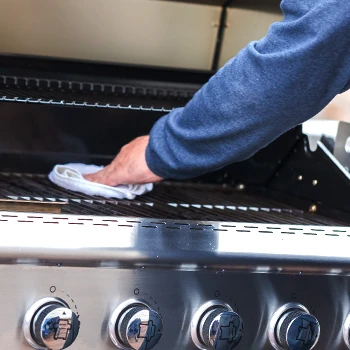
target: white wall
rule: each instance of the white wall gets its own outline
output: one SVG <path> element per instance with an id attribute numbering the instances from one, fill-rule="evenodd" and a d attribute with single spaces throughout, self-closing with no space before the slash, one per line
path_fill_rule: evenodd
<path id="1" fill-rule="evenodd" d="M 138 64 L 145 64 L 185 68 L 210 69 L 214 52 L 218 24 L 221 11 L 220 7 L 151 0 L 0 0 L 0 52 L 72 58 Z M 250 10 L 233 8 L 229 9 L 220 66 L 224 64 L 249 42 L 263 37 L 271 23 L 282 18 L 281 15 Z"/>
<path id="2" fill-rule="evenodd" d="M 193 5 L 180 3 L 143 0 L 0 0 L 0 52 L 27 54 L 106 61 L 137 64 L 144 64 L 185 68 L 210 69 L 217 32 L 215 25 L 220 16 L 220 7 Z"/>

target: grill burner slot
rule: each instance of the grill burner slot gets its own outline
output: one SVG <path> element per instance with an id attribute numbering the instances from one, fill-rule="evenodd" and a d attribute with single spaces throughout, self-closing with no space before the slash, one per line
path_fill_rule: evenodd
<path id="1" fill-rule="evenodd" d="M 159 220 L 169 219 L 207 221 L 219 221 L 248 222 L 278 224 L 286 224 L 346 226 L 344 222 L 330 219 L 315 213 L 306 212 L 255 194 L 250 194 L 231 188 L 214 185 L 205 185 L 186 183 L 162 183 L 156 185 L 153 191 L 143 196 L 137 197 L 134 201 L 120 200 L 107 200 L 101 197 L 93 197 L 63 189 L 51 183 L 45 175 L 0 173 L 0 199 L 24 200 L 67 203 L 62 206 L 62 213 L 80 215 L 138 217 L 151 218 Z"/>

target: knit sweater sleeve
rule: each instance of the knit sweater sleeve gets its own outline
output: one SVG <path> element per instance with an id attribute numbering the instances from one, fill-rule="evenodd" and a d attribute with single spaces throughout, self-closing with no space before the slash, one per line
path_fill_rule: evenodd
<path id="1" fill-rule="evenodd" d="M 146 160 L 151 171 L 164 178 L 186 179 L 219 169 L 229 164 L 246 159 L 293 127 L 313 117 L 327 105 L 335 96 L 349 87 L 350 71 L 350 0 L 283 0 L 281 6 L 284 16 L 283 21 L 272 24 L 266 36 L 259 41 L 251 42 L 213 76 L 195 95 L 185 107 L 174 110 L 157 121 L 150 132 L 150 141 L 146 151 Z"/>

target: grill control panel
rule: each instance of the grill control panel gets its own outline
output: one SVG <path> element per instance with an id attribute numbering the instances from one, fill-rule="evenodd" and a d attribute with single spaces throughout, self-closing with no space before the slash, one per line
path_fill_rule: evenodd
<path id="1" fill-rule="evenodd" d="M 24 350 L 36 349 L 109 350 L 157 349 L 162 350 L 233 350 L 299 350 L 324 349 L 345 350 L 350 349 L 350 286 L 348 276 L 321 276 L 256 273 L 188 271 L 138 269 L 90 268 L 51 266 L 0 265 L 1 279 L 12 283 L 2 283 L 0 297 L 4 317 L 0 319 L 0 348 Z"/>

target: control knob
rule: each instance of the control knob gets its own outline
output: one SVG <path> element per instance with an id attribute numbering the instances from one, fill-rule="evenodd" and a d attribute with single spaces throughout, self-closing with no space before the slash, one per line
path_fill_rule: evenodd
<path id="1" fill-rule="evenodd" d="M 299 304 L 292 303 L 285 305 L 276 312 L 271 322 L 269 333 L 270 340 L 274 348 L 278 350 L 310 350 L 314 348 L 318 341 L 320 333 L 320 326 L 318 321 L 315 316 L 311 315 L 305 307 Z"/>
<path id="2" fill-rule="evenodd" d="M 35 349 L 41 349 L 60 350 L 68 348 L 75 340 L 79 331 L 80 323 L 76 315 L 63 300 L 56 298 L 45 298 L 40 300 L 31 306 L 25 315 L 23 327 L 24 331 L 24 335 L 28 343 Z"/>
<path id="3" fill-rule="evenodd" d="M 130 300 L 125 302 L 115 309 L 109 321 L 109 334 L 112 341 L 118 349 L 127 350 L 149 350 L 157 345 L 162 335 L 163 324 L 160 315 L 149 307 L 146 303 L 135 300 Z"/>
<path id="4" fill-rule="evenodd" d="M 229 305 L 216 301 L 211 301 L 202 306 L 196 313 L 191 324 L 191 332 L 192 340 L 199 349 L 205 350 L 209 349 L 222 350 L 230 350 L 235 348 L 239 343 L 243 335 L 243 322 L 240 316 L 235 312 L 232 309 Z"/>

